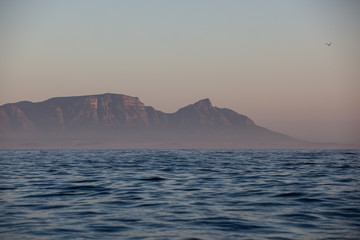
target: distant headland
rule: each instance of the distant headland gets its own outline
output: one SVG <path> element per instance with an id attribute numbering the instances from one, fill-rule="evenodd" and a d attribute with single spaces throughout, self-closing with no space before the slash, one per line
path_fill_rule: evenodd
<path id="1" fill-rule="evenodd" d="M 107 94 L 67 97 L 55 97 L 42 102 L 35 103 L 27 101 L 7 104 L 0 106 L 0 149 L 7 149 L 110 149 L 170 149 L 291 149 L 314 148 L 347 148 L 346 146 L 335 144 L 316 144 L 296 139 L 270 130 L 255 124 L 253 120 L 230 109 L 214 107 L 209 99 L 204 99 L 184 107 L 173 113 L 165 113 L 143 103 L 138 98 L 121 94 L 105 93 Z"/>

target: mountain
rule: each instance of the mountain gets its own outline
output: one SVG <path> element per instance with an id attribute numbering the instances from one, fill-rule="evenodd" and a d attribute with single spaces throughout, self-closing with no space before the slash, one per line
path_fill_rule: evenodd
<path id="1" fill-rule="evenodd" d="M 294 148 L 310 146 L 310 144 L 256 125 L 251 119 L 230 109 L 214 107 L 209 99 L 204 99 L 180 109 L 173 113 L 165 113 L 150 106 L 146 106 L 138 98 L 124 95 L 106 93 L 108 94 L 70 97 L 58 97 L 36 103 L 25 101 L 7 104 L 0 106 L 0 148 L 221 148 Z"/>

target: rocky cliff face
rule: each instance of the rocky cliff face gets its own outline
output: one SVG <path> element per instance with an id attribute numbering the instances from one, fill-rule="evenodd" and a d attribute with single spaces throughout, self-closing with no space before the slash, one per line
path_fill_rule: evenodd
<path id="1" fill-rule="evenodd" d="M 90 131 L 95 128 L 118 127 L 116 128 L 145 127 L 151 126 L 158 116 L 157 111 L 147 109 L 143 103 L 136 97 L 116 94 L 105 94 L 101 95 L 97 95 L 74 97 L 67 97 L 53 98 L 40 103 L 24 102 L 9 104 L 0 107 L 0 131 L 5 132 L 19 133 L 26 132 L 41 132 L 80 129 L 85 129 Z M 152 115 L 148 116 L 150 112 Z"/>
<path id="2" fill-rule="evenodd" d="M 117 94 L 104 94 L 98 95 L 72 97 L 65 97 L 53 98 L 40 103 L 24 102 L 9 104 L 0 107 L 0 131 L 9 133 L 34 132 L 61 131 L 77 129 L 85 129 L 89 131 L 96 129 L 104 129 L 108 128 L 122 130 L 134 128 L 146 128 L 188 131 L 210 129 L 242 127 L 251 127 L 255 126 L 252 120 L 229 109 L 223 109 L 212 106 L 210 99 L 205 99 L 180 109 L 174 113 L 164 113 L 155 109 L 150 106 L 146 106 L 136 97 Z"/>
<path id="3" fill-rule="evenodd" d="M 108 94 L 72 97 L 59 97 L 36 103 L 26 101 L 10 104 L 6 104 L 0 107 L 0 148 L 1 142 L 6 142 L 14 137 L 20 139 L 25 136 L 31 144 L 36 138 L 47 139 L 87 139 L 93 141 L 118 143 L 113 147 L 136 146 L 142 142 L 149 144 L 157 143 L 156 148 L 165 148 L 171 145 L 176 148 L 204 146 L 215 148 L 222 144 L 234 148 L 249 146 L 253 143 L 259 144 L 273 142 L 290 142 L 294 140 L 286 136 L 258 126 L 249 118 L 230 109 L 214 107 L 208 99 L 204 99 L 180 109 L 173 113 L 164 113 L 150 106 L 145 106 L 138 98 L 119 94 L 112 94 Z M 144 144 L 140 147 L 148 147 Z"/>
<path id="4" fill-rule="evenodd" d="M 148 126 L 149 124 L 144 104 L 140 102 L 138 98 L 123 95 L 111 94 L 105 94 L 103 95 L 98 95 L 64 98 L 54 98 L 44 102 L 44 103 L 48 102 L 52 109 L 56 109 L 56 116 L 65 128 L 97 126 L 112 126 L 125 127 L 142 125 L 140 126 Z"/>

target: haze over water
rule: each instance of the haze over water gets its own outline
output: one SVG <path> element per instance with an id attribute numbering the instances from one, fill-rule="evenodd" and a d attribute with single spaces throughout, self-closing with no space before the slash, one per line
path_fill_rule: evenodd
<path id="1" fill-rule="evenodd" d="M 269 151 L 163 150 L 81 151 L 60 150 L 47 151 L 0 151 L 0 239 L 7 239 L 358 239 L 360 232 L 359 151 L 344 150 L 330 151 L 316 150 L 304 151 Z"/>
<path id="2" fill-rule="evenodd" d="M 358 105 L 360 101 L 359 45 L 360 39 L 360 1 L 307 0 L 295 1 L 280 0 L 272 1 L 261 0 L 255 1 L 105 1 L 83 0 L 21 1 L 0 1 L 0 105 L 25 100 L 36 102 L 59 96 L 76 96 L 111 92 L 139 97 L 142 101 L 164 112 L 173 112 L 181 107 L 205 98 L 210 98 L 216 106 L 230 108 L 253 119 L 259 125 L 301 139 L 321 142 L 360 143 L 360 111 Z"/>

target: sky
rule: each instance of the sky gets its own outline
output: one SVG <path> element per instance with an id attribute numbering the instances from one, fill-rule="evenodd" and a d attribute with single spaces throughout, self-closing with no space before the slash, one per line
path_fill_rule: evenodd
<path id="1" fill-rule="evenodd" d="M 142 102 L 164 112 L 174 112 L 180 108 L 204 98 L 209 98 L 214 106 L 232 109 L 251 118 L 256 124 L 300 139 L 324 142 L 360 143 L 360 1 L 352 0 L 267 0 L 237 1 L 187 0 L 177 1 L 155 0 L 104 1 L 84 0 L 0 0 L 0 105 L 25 100 L 37 102 L 58 96 L 74 96 L 107 93 L 118 93 L 139 97 Z M 331 42 L 331 46 L 324 45 Z"/>

